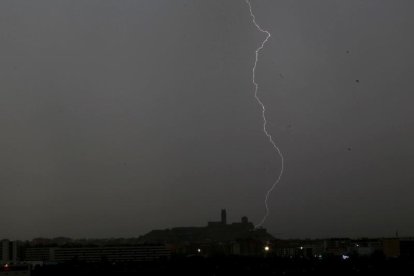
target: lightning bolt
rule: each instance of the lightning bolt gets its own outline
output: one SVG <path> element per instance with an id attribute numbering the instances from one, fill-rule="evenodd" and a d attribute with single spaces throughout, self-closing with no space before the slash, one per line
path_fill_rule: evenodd
<path id="1" fill-rule="evenodd" d="M 266 109 L 263 103 L 258 96 L 258 92 L 259 86 L 256 80 L 256 76 L 255 74 L 260 52 L 264 47 L 267 42 L 271 36 L 271 34 L 269 31 L 265 30 L 258 25 L 256 21 L 256 18 L 252 10 L 252 6 L 250 0 L 245 0 L 249 7 L 250 15 L 253 23 L 258 30 L 262 33 L 266 34 L 266 38 L 262 41 L 260 46 L 255 50 L 255 60 L 254 65 L 252 69 L 252 82 L 255 88 L 254 91 L 254 96 L 259 105 L 261 106 L 262 110 L 263 126 L 263 130 L 269 141 L 272 145 L 275 151 L 281 159 L 281 168 L 277 178 L 270 188 L 266 192 L 264 204 L 265 204 L 265 213 L 262 219 L 255 227 L 257 228 L 263 225 L 267 218 L 269 214 L 268 200 L 271 193 L 275 187 L 280 181 L 284 171 L 284 158 L 282 152 L 276 144 L 272 136 L 267 129 L 267 120 L 265 115 Z"/>

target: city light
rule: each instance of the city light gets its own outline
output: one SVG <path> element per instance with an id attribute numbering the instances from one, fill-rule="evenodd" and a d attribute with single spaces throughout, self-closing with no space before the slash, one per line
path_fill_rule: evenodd
<path id="1" fill-rule="evenodd" d="M 266 252 L 270 250 L 270 247 L 269 246 L 265 246 L 264 249 Z"/>
<path id="2" fill-rule="evenodd" d="M 319 255 L 315 255 L 315 258 L 319 258 L 317 259 L 322 260 L 323 257 L 320 253 Z"/>
<path id="3" fill-rule="evenodd" d="M 199 247 L 197 250 L 198 253 L 201 253 L 201 249 Z"/>

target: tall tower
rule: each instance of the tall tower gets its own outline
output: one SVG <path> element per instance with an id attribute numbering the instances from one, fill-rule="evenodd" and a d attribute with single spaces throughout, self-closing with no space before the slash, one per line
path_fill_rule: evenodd
<path id="1" fill-rule="evenodd" d="M 228 224 L 227 223 L 227 218 L 226 209 L 222 209 L 221 212 L 221 223 L 224 225 Z"/>
<path id="2" fill-rule="evenodd" d="M 1 258 L 0 262 L 1 264 L 5 264 L 9 262 L 10 262 L 11 258 L 10 253 L 11 250 L 10 245 L 10 241 L 5 239 L 0 242 Z"/>

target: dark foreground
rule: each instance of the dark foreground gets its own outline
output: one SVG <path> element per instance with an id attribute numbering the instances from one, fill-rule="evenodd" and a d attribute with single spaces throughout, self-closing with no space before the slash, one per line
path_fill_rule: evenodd
<path id="1" fill-rule="evenodd" d="M 169 260 L 136 263 L 122 264 L 101 263 L 89 264 L 76 262 L 65 264 L 35 267 L 31 275 L 33 276 L 42 275 L 59 275 L 63 276 L 68 275 L 117 275 L 121 276 L 134 275 L 245 275 L 362 275 L 373 274 L 384 275 L 384 273 L 390 275 L 414 275 L 414 264 L 413 260 L 375 258 L 363 258 L 343 260 L 339 258 L 315 259 L 311 260 L 301 259 L 261 258 L 243 257 L 205 258 L 199 257 L 187 257 L 185 258 L 173 258 Z"/>

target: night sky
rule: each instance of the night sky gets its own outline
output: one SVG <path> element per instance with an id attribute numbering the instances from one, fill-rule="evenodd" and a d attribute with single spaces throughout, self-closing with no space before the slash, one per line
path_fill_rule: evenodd
<path id="1" fill-rule="evenodd" d="M 230 223 L 246 214 L 252 222 L 259 222 L 264 214 L 264 194 L 277 176 L 281 162 L 262 130 L 261 110 L 254 98 L 251 76 L 255 50 L 265 37 L 252 24 L 245 0 L 220 1 L 148 0 L 30 1 L 0 0 L 0 238 L 27 239 L 40 236 L 99 237 L 129 237 L 141 235 L 152 229 L 180 226 L 201 226 L 212 220 L 219 220 L 220 209 L 227 208 Z M 414 2 L 410 0 L 311 0 L 251 0 L 259 24 L 273 34 L 261 53 L 256 74 L 260 96 L 267 109 L 268 127 L 285 157 L 286 171 L 270 198 L 270 214 L 264 226 L 279 238 L 297 237 L 372 236 L 414 235 L 414 83 Z"/>

